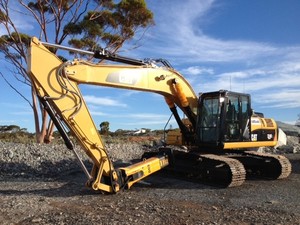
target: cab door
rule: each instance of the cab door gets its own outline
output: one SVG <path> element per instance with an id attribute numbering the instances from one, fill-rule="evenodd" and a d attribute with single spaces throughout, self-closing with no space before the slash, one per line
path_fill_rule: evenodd
<path id="1" fill-rule="evenodd" d="M 227 101 L 225 109 L 225 131 L 224 140 L 225 142 L 244 141 L 248 141 L 249 139 L 250 133 L 249 135 L 250 127 L 250 110 L 251 112 L 250 105 L 250 97 L 251 96 L 247 95 L 232 93 L 228 93 Z"/>
<path id="2" fill-rule="evenodd" d="M 220 142 L 220 132 L 221 108 L 222 103 L 220 103 L 220 96 L 218 95 L 211 95 L 209 96 L 202 96 L 198 114 L 199 116 L 197 124 L 197 128 L 198 140 L 199 144 L 207 144 L 215 146 Z"/>

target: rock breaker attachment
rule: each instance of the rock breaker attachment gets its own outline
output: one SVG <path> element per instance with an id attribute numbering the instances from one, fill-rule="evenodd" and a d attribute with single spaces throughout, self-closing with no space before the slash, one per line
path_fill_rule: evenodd
<path id="1" fill-rule="evenodd" d="M 290 175 L 292 168 L 290 161 L 286 157 L 281 155 L 277 155 L 262 153 L 251 151 L 246 151 L 240 155 L 232 156 L 230 157 L 240 161 L 244 166 L 247 172 L 247 178 L 254 178 L 275 179 L 281 179 L 286 178 Z"/>

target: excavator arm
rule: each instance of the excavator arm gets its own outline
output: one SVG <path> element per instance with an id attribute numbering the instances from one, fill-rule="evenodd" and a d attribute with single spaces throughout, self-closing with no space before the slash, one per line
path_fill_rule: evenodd
<path id="1" fill-rule="evenodd" d="M 183 110 L 191 121 L 195 121 L 195 115 L 197 104 L 197 97 L 188 83 L 182 76 L 171 68 L 161 67 L 135 60 L 132 61 L 122 58 L 118 61 L 132 65 L 116 65 L 94 64 L 86 61 L 76 60 L 63 62 L 46 48 L 47 43 L 41 43 L 37 38 L 33 38 L 31 42 L 28 59 L 28 73 L 34 88 L 44 108 L 49 114 L 54 123 L 61 134 L 68 148 L 74 151 L 76 156 L 79 158 L 68 135 L 68 130 L 72 133 L 93 162 L 93 168 L 89 173 L 83 163 L 79 160 L 83 169 L 88 178 L 87 185 L 96 190 L 112 193 L 117 192 L 123 188 L 130 188 L 134 183 L 155 172 L 163 168 L 169 164 L 167 155 L 156 156 L 127 167 L 115 169 L 109 157 L 102 140 L 90 114 L 79 88 L 78 84 L 89 84 L 144 91 L 152 92 L 160 94 L 164 96 L 172 112 L 176 112 L 176 105 Z M 103 52 L 95 52 L 96 57 L 116 61 L 120 58 L 110 54 L 103 54 Z M 181 128 L 184 129 L 183 123 Z"/>

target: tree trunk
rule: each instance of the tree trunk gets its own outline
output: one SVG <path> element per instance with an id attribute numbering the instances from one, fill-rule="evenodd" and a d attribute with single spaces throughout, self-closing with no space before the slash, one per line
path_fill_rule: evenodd
<path id="1" fill-rule="evenodd" d="M 34 117 L 35 126 L 36 134 L 36 139 L 37 143 L 44 143 L 45 138 L 46 134 L 47 126 L 46 128 L 48 114 L 41 106 L 42 122 L 42 127 L 40 130 L 40 124 L 38 112 L 38 104 L 36 92 L 35 88 L 32 85 L 32 92 L 31 90 L 32 96 L 32 101 Z"/>

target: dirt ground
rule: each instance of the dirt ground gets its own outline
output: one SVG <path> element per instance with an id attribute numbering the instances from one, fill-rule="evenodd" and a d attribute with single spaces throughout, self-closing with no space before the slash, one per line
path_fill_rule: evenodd
<path id="1" fill-rule="evenodd" d="M 287 179 L 274 181 L 258 180 L 248 180 L 243 186 L 225 189 L 215 188 L 205 185 L 177 179 L 162 171 L 135 185 L 131 189 L 112 195 L 96 193 L 84 186 L 86 178 L 81 171 L 64 172 L 58 177 L 20 177 L 16 178 L 5 176 L 0 178 L 0 220 L 2 225 L 11 224 L 300 224 L 300 154 L 288 154 L 293 166 L 293 172 Z"/>

